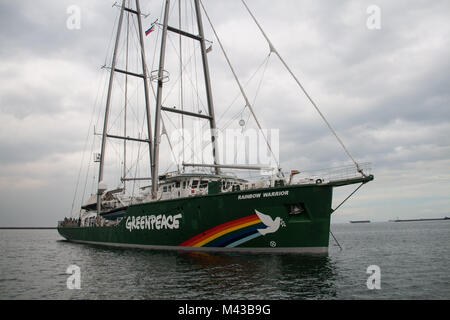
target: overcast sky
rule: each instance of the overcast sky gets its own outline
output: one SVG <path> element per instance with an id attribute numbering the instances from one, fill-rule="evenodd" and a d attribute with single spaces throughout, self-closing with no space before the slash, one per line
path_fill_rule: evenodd
<path id="1" fill-rule="evenodd" d="M 370 162 L 376 180 L 367 185 L 333 216 L 333 223 L 359 219 L 383 222 L 393 218 L 441 217 L 450 215 L 450 21 L 450 2 L 446 0 L 394 0 L 384 1 L 284 0 L 278 1 L 246 0 L 270 38 L 359 162 Z M 109 59 L 111 34 L 118 11 L 111 0 L 0 0 L 0 226 L 55 226 L 57 220 L 70 214 L 81 159 L 97 94 L 107 71 L 99 68 Z M 280 160 L 284 170 L 296 169 L 303 170 L 352 164 L 314 110 L 273 55 L 256 109 L 264 128 L 280 128 Z M 269 53 L 269 49 L 239 0 L 203 0 L 243 83 L 251 76 Z M 143 21 L 145 30 L 160 15 L 162 1 L 141 1 L 142 11 L 151 15 Z M 217 77 L 227 73 L 218 47 L 214 42 L 211 57 L 211 72 Z M 68 9 L 72 4 L 81 9 L 80 29 L 67 29 Z M 230 92 L 219 81 L 213 84 L 218 108 L 229 103 Z M 373 11 L 366 11 L 375 4 L 381 11 L 380 29 L 367 28 Z M 336 203 L 352 189 L 336 190 Z M 153 49 L 147 48 L 148 61 L 152 59 Z M 217 60 L 219 67 L 212 66 Z"/>

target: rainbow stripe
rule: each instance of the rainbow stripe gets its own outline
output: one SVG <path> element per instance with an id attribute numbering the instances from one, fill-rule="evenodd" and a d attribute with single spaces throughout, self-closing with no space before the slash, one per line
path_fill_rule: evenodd
<path id="1" fill-rule="evenodd" d="M 180 245 L 186 247 L 236 247 L 246 242 L 261 236 L 261 235 L 257 230 L 266 227 L 256 214 L 251 216 L 232 221 L 218 226 L 202 233 L 188 240 Z"/>

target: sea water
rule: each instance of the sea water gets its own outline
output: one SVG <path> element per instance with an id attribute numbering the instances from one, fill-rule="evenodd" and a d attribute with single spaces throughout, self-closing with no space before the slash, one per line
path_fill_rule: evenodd
<path id="1" fill-rule="evenodd" d="M 309 299 L 450 299 L 450 221 L 350 224 L 332 224 L 332 231 L 341 245 L 342 251 L 331 237 L 329 253 L 325 255 L 224 254 L 152 251 L 132 249 L 118 249 L 71 243 L 63 240 L 55 230 L 0 230 L 0 299 L 211 299 L 282 299 L 286 300 Z M 78 282 L 72 280 L 74 276 L 78 276 Z"/>

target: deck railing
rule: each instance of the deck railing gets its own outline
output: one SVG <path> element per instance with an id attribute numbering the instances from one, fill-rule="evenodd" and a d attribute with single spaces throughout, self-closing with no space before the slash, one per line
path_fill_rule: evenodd
<path id="1" fill-rule="evenodd" d="M 307 181 L 316 181 L 318 178 L 324 182 L 330 182 L 340 180 L 356 178 L 361 177 L 361 174 L 354 165 L 352 166 L 347 166 L 322 169 L 306 171 L 300 173 L 293 178 L 293 184 L 301 183 Z M 371 163 L 360 163 L 360 168 L 365 175 L 371 175 Z"/>

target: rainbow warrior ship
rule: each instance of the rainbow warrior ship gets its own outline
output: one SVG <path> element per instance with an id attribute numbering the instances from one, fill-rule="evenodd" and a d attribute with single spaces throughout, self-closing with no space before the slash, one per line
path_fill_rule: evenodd
<path id="1" fill-rule="evenodd" d="M 125 0 L 115 4 L 118 16 L 111 39 L 112 52 L 101 72 L 105 73 L 104 112 L 92 112 L 101 115 L 103 126 L 101 133 L 93 132 L 92 153 L 99 148 L 87 166 L 83 193 L 77 190 L 84 172 L 81 168 L 74 200 L 81 200 L 81 208 L 75 211 L 72 204 L 72 216 L 58 222 L 58 233 L 67 240 L 78 243 L 119 247 L 164 250 L 263 252 L 274 253 L 328 253 L 331 216 L 336 209 L 332 208 L 333 189 L 354 184 L 356 189 L 348 198 L 362 186 L 373 179 L 367 164 L 357 163 L 296 76 L 285 62 L 244 0 L 242 6 L 268 43 L 269 54 L 261 66 L 266 66 L 269 58 L 277 59 L 322 118 L 352 161 L 352 165 L 323 172 L 308 173 L 298 170 L 283 172 L 277 158 L 271 132 L 263 129 L 255 113 L 255 99 L 250 99 L 248 85 L 240 80 L 202 0 L 161 1 L 161 15 L 148 18 L 153 14 L 141 11 L 140 0 Z M 236 126 L 234 141 L 242 135 L 244 145 L 249 138 L 248 131 L 256 132 L 258 145 L 266 148 L 271 162 L 250 159 L 255 153 L 242 154 L 252 148 L 229 147 L 219 136 L 225 132 L 216 125 L 221 121 Z M 209 61 L 220 61 L 214 53 L 220 53 L 221 61 L 228 69 L 234 86 L 214 87 Z M 234 109 L 234 116 L 216 116 L 215 105 L 223 105 L 224 113 Z M 154 54 L 148 59 L 146 52 L 147 47 L 154 47 Z M 223 160 L 232 151 L 238 154 L 230 161 Z M 230 96 L 231 88 L 235 88 L 238 94 L 234 101 Z M 260 67 L 251 79 L 262 74 L 260 84 L 264 75 Z M 207 39 L 204 21 L 210 27 Z M 213 98 L 213 87 L 219 98 Z M 143 26 L 143 21 L 151 20 L 148 25 Z M 243 159 L 243 163 L 237 163 L 236 158 Z M 236 101 L 244 102 L 236 108 Z M 110 183 L 115 184 L 113 188 L 107 188 Z"/>

